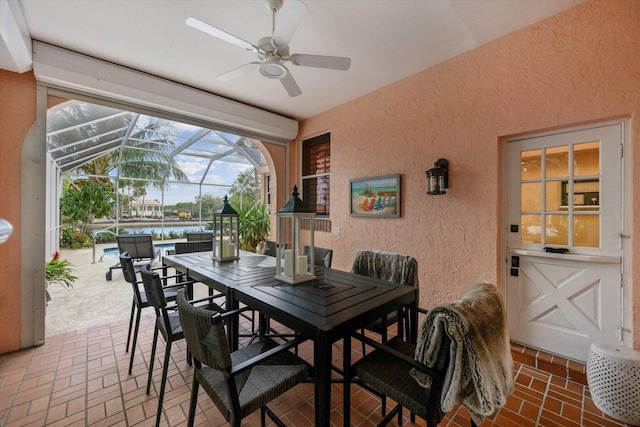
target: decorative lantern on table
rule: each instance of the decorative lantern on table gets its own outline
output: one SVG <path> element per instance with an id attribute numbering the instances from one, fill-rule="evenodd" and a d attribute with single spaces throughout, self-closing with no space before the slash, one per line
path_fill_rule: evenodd
<path id="1" fill-rule="evenodd" d="M 297 186 L 294 186 L 292 196 L 288 201 L 276 214 L 277 219 L 276 228 L 276 274 L 274 278 L 293 284 L 315 279 L 314 242 L 315 214 L 299 197 Z M 304 245 L 308 247 L 308 251 L 303 252 Z M 308 227 L 302 225 L 308 221 Z M 286 249 L 282 249 L 286 242 Z"/>
<path id="2" fill-rule="evenodd" d="M 239 215 L 228 203 L 228 198 L 225 194 L 223 206 L 213 214 L 213 259 L 220 261 L 230 261 L 239 259 Z"/>

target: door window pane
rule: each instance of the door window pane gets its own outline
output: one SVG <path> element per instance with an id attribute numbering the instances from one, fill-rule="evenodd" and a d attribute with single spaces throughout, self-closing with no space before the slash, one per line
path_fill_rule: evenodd
<path id="1" fill-rule="evenodd" d="M 545 197 L 546 201 L 545 211 L 557 211 L 561 209 L 562 193 L 562 181 L 548 181 L 545 183 L 546 191 Z"/>
<path id="2" fill-rule="evenodd" d="M 569 155 L 568 146 L 561 146 L 559 147 L 553 147 L 545 149 L 545 170 L 547 178 L 566 177 L 569 175 Z"/>
<path id="3" fill-rule="evenodd" d="M 541 150 L 537 149 L 539 150 L 523 151 L 521 154 L 521 180 L 537 179 L 541 179 L 541 166 L 542 162 L 541 157 Z"/>
<path id="4" fill-rule="evenodd" d="M 541 232 L 542 228 L 541 219 L 541 215 L 521 215 L 521 242 L 528 243 L 541 244 Z"/>
<path id="5" fill-rule="evenodd" d="M 542 211 L 541 198 L 541 182 L 536 182 L 532 183 L 521 183 L 521 211 L 533 211 L 540 212 Z"/>
<path id="6" fill-rule="evenodd" d="M 587 181 L 575 181 L 573 188 L 573 196 L 574 208 L 582 210 L 599 210 L 599 197 L 600 191 L 599 184 L 599 180 L 589 180 Z"/>
<path id="7" fill-rule="evenodd" d="M 599 215 L 574 215 L 574 223 L 573 242 L 574 246 L 590 247 L 595 248 L 599 247 L 600 232 L 599 221 Z"/>
<path id="8" fill-rule="evenodd" d="M 558 214 L 546 215 L 545 240 L 546 244 L 559 245 L 569 245 L 569 238 L 568 215 Z"/>
<path id="9" fill-rule="evenodd" d="M 599 142 L 588 142 L 574 145 L 574 176 L 595 175 L 600 174 L 600 168 L 599 159 L 600 157 Z"/>

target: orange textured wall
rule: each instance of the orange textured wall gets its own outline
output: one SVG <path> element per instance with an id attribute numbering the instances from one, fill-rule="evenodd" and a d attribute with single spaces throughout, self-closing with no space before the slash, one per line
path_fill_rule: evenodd
<path id="1" fill-rule="evenodd" d="M 507 136 L 624 117 L 632 117 L 631 141 L 640 131 L 637 118 L 640 108 L 640 1 L 589 1 L 555 16 L 302 122 L 299 136 L 300 140 L 327 129 L 331 132 L 332 167 L 331 186 L 332 225 L 342 227 L 340 237 L 321 232 L 316 245 L 334 247 L 334 268 L 348 269 L 356 249 L 368 248 L 407 253 L 416 257 L 419 264 L 421 305 L 426 307 L 457 296 L 467 284 L 480 278 L 501 282 L 501 186 L 500 139 Z M 395 174 L 402 175 L 402 217 L 398 219 L 351 218 L 348 212 L 348 187 L 350 178 Z M 450 161 L 450 188 L 446 196 L 427 196 L 425 171 L 441 156 Z M 634 241 L 639 242 L 640 197 L 633 197 Z M 640 298 L 639 294 L 634 300 L 634 323 L 636 331 L 640 325 Z M 638 187 L 640 169 L 634 169 L 632 182 Z M 633 275 L 633 289 L 640 289 L 640 276 Z M 640 156 L 635 149 L 633 165 L 640 164 Z M 633 247 L 634 266 L 638 261 L 636 243 Z M 640 347 L 640 338 L 635 334 L 635 348 Z"/>
<path id="2" fill-rule="evenodd" d="M 0 194 L 2 198 L 0 205 L 0 217 L 9 221 L 14 226 L 14 231 L 9 240 L 0 246 L 0 324 L 0 354 L 20 348 L 21 330 L 21 301 L 20 280 L 21 244 L 20 240 L 21 214 L 20 210 L 21 198 L 21 153 L 23 141 L 28 131 L 35 121 L 36 105 L 36 82 L 32 73 L 18 74 L 0 70 Z"/>
<path id="3" fill-rule="evenodd" d="M 506 136 L 630 116 L 632 144 L 640 132 L 637 116 L 640 111 L 640 3 L 633 0 L 589 1 L 526 29 L 517 32 L 303 122 L 300 131 L 301 139 L 329 130 L 332 138 L 332 224 L 341 227 L 342 234 L 316 233 L 316 245 L 334 248 L 333 266 L 348 270 L 355 250 L 369 248 L 410 253 L 419 259 L 422 307 L 456 297 L 468 282 L 481 278 L 498 282 L 500 275 L 500 139 Z M 32 73 L 18 74 L 0 71 L 0 195 L 0 217 L 10 220 L 17 231 L 0 249 L 0 353 L 17 349 L 20 344 L 20 157 L 22 142 L 35 117 L 36 86 Z M 402 173 L 402 217 L 398 219 L 351 218 L 348 214 L 348 182 L 350 178 L 381 175 Z M 451 187 L 447 196 L 429 197 L 425 194 L 426 181 L 424 172 L 441 156 L 451 161 Z M 640 262 L 638 243 L 640 235 L 640 196 L 632 199 L 633 235 L 633 266 Z M 299 155 L 295 143 L 290 153 L 292 161 L 290 184 L 299 183 Z M 640 296 L 634 297 L 634 330 L 640 329 Z M 640 169 L 633 170 L 632 186 L 640 189 Z M 640 276 L 630 272 L 634 290 L 640 289 Z M 632 150 L 633 164 L 640 164 L 640 150 Z M 636 348 L 640 348 L 640 334 L 634 334 Z"/>

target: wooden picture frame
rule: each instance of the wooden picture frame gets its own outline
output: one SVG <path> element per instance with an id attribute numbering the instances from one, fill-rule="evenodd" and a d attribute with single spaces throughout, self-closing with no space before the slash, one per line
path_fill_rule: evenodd
<path id="1" fill-rule="evenodd" d="M 400 217 L 401 196 L 400 191 L 400 174 L 393 175 L 374 177 L 355 179 L 350 180 L 350 216 L 359 217 L 388 218 L 395 218 Z"/>

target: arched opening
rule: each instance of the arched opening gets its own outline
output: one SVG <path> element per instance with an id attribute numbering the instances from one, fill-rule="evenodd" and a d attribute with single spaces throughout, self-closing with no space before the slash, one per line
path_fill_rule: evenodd
<path id="1" fill-rule="evenodd" d="M 140 226 L 151 226 L 159 239 L 168 239 L 168 229 L 201 230 L 206 228 L 216 207 L 215 202 L 234 193 L 240 206 L 267 200 L 267 196 L 275 197 L 277 190 L 276 164 L 284 170 L 286 146 L 282 144 L 267 142 L 218 130 L 214 126 L 183 117 L 169 117 L 111 103 L 79 96 L 77 100 L 43 95 L 47 106 L 44 122 L 39 118 L 32 136 L 25 141 L 23 160 L 33 183 L 38 182 L 39 190 L 28 184 L 24 186 L 23 193 L 30 195 L 24 202 L 31 207 L 42 206 L 42 214 L 31 217 L 32 225 L 44 226 L 44 238 L 40 238 L 38 253 L 47 258 L 62 244 L 69 245 L 69 227 L 64 221 L 64 207 L 59 203 L 63 187 L 79 180 L 106 182 L 113 191 L 111 206 L 106 216 L 91 220 L 89 233 L 104 229 L 133 232 Z M 44 342 L 47 304 L 42 302 L 46 289 L 45 281 L 36 276 L 26 298 L 30 300 L 30 308 L 23 309 L 23 318 L 38 344 Z M 42 150 L 42 139 L 46 139 L 46 151 Z M 267 177 L 273 188 L 268 190 L 266 183 Z M 179 214 L 189 212 L 189 220 Z M 102 269 L 108 269 L 108 257 Z"/>

